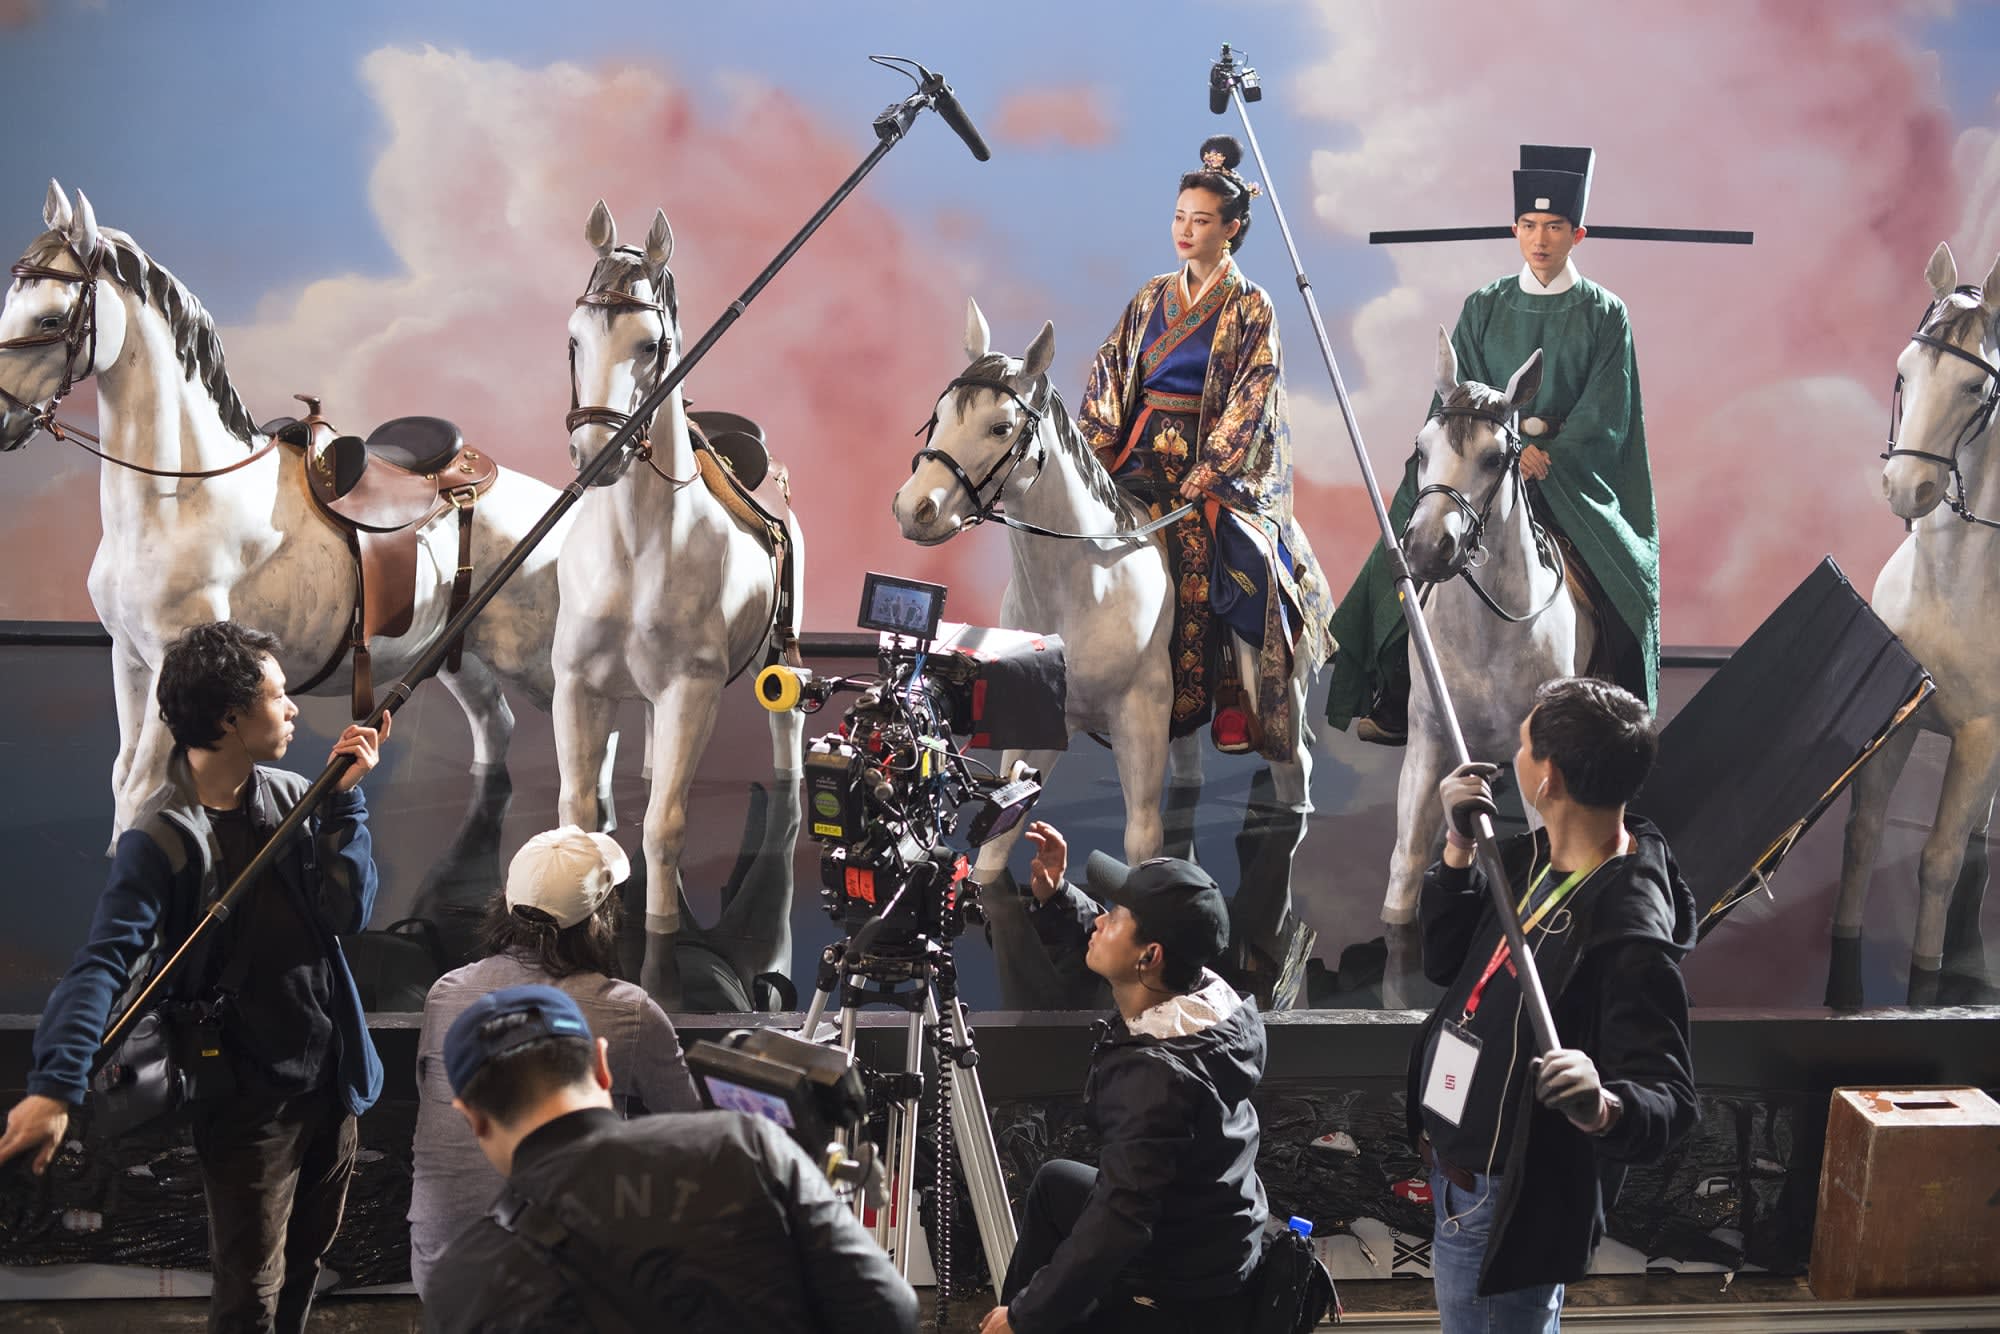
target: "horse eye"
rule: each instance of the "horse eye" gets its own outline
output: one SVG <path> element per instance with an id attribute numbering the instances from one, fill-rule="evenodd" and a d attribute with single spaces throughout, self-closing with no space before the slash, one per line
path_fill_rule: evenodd
<path id="1" fill-rule="evenodd" d="M 1507 465 L 1507 456 L 1503 453 L 1497 452 L 1486 455 L 1482 462 L 1485 469 L 1490 472 L 1497 472 L 1503 470 Z"/>
<path id="2" fill-rule="evenodd" d="M 56 331 L 62 328 L 65 322 L 61 316 L 49 315 L 41 318 L 38 322 L 38 326 L 41 331 L 48 332 Z"/>
<path id="3" fill-rule="evenodd" d="M 661 345 L 658 341 L 650 341 L 641 345 L 641 352 L 647 356 L 655 355 L 659 352 Z"/>
<path id="4" fill-rule="evenodd" d="M 1002 438 L 1010 434 L 1012 430 L 1011 424 L 1005 421 L 996 421 L 989 429 L 989 434 L 996 438 Z"/>

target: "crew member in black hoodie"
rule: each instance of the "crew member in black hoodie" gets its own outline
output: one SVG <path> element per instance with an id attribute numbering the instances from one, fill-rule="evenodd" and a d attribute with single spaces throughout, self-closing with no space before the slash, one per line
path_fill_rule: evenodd
<path id="1" fill-rule="evenodd" d="M 1070 921 L 1088 934 L 1084 961 L 1109 984 L 1119 1012 L 1102 1025 L 1084 1087 L 1085 1105 L 1102 1143 L 1098 1168 L 1062 1159 L 1040 1168 L 1026 1197 L 1021 1233 L 1003 1284 L 1002 1301 L 984 1318 L 981 1334 L 1045 1334 L 1074 1329 L 1235 1334 L 1248 1314 L 1246 1287 L 1258 1265 L 1268 1208 L 1255 1165 L 1260 1139 L 1258 1117 L 1248 1098 L 1263 1074 L 1267 1045 L 1257 1008 L 1206 966 L 1228 947 L 1228 914 L 1211 877 L 1189 862 L 1161 857 L 1130 868 L 1094 852 L 1085 873 L 1096 899 L 1064 881 L 1067 845 L 1055 828 L 1037 821 L 1026 833 L 1037 849 L 1031 882 L 1038 914 Z"/>
<path id="2" fill-rule="evenodd" d="M 1444 856 L 1426 874 L 1421 899 L 1424 971 L 1447 991 L 1413 1049 L 1409 1073 L 1409 1130 L 1429 1168 L 1434 1210 L 1433 1272 L 1443 1331 L 1556 1331 L 1565 1284 L 1584 1275 L 1628 1164 L 1656 1162 L 1692 1128 L 1698 1116 L 1688 1044 L 1688 1002 L 1678 964 L 1696 939 L 1694 902 L 1658 829 L 1623 809 L 1650 771 L 1657 745 L 1653 719 L 1638 698 L 1594 678 L 1545 682 L 1521 730 L 1514 768 L 1520 791 L 1544 827 L 1501 843 L 1502 858 L 1553 1014 L 1560 1050 L 1539 1057 L 1483 873 L 1471 863 L 1474 812 L 1492 809 L 1490 764 L 1463 765 L 1439 785 L 1449 824 Z"/>

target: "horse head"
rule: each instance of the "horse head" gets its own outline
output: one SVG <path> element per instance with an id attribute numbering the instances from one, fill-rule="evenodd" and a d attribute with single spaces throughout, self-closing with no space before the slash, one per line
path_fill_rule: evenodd
<path id="1" fill-rule="evenodd" d="M 1517 411 L 1534 398 L 1542 380 L 1542 354 L 1538 348 L 1513 375 L 1503 391 L 1459 379 L 1456 355 L 1447 333 L 1440 327 L 1435 385 L 1441 406 L 1420 431 L 1415 443 L 1419 488 L 1417 502 L 1402 539 L 1414 575 L 1423 582 L 1442 582 L 1483 558 L 1482 540 L 1489 528 L 1504 527 L 1523 498 L 1521 486 L 1507 484 L 1518 472 L 1520 445 L 1513 423 Z"/>
<path id="2" fill-rule="evenodd" d="M 1926 516 L 1946 497 L 1950 475 L 1964 465 L 1959 451 L 1988 430 L 2000 401 L 2000 259 L 1996 261 L 1981 287 L 1958 286 L 1958 271 L 1948 244 L 1939 244 L 1925 270 L 1935 297 L 1897 360 L 1889 446 L 1882 478 L 1883 492 L 1892 510 L 1906 522 Z"/>
<path id="3" fill-rule="evenodd" d="M 940 544 L 1024 491 L 1039 477 L 1045 445 L 1038 439 L 1043 410 L 1031 405 L 1049 402 L 1045 378 L 1054 356 L 1054 326 L 1046 322 L 1019 360 L 990 350 L 990 329 L 975 300 L 969 301 L 965 348 L 970 363 L 947 387 L 934 408 L 926 446 L 913 460 L 911 477 L 897 490 L 891 507 L 906 539 L 925 545 Z"/>
<path id="4" fill-rule="evenodd" d="M 618 245 L 616 224 L 602 199 L 589 214 L 585 235 L 598 257 L 583 295 L 578 298 L 567 326 L 573 400 L 567 420 L 572 464 L 580 470 L 588 467 L 642 400 L 672 368 L 681 353 L 676 287 L 668 266 L 674 247 L 673 234 L 663 211 L 657 210 L 643 249 Z M 595 485 L 610 485 L 621 478 L 635 455 L 629 452 L 597 478 Z M 643 425 L 640 439 L 649 443 L 652 421 Z"/>
<path id="5" fill-rule="evenodd" d="M 0 410 L 0 452 L 18 449 L 45 423 L 75 384 L 118 360 L 126 336 L 126 313 L 111 278 L 103 273 L 105 242 L 88 199 L 79 191 L 73 205 L 55 180 L 50 181 L 44 208 L 46 231 L 30 245 L 12 269 L 13 281 L 0 312 Z"/>

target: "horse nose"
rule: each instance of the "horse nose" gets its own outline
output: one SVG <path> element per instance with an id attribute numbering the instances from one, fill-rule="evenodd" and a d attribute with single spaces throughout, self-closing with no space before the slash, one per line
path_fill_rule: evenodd
<path id="1" fill-rule="evenodd" d="M 939 512 L 939 508 L 934 498 L 926 497 L 917 503 L 913 511 L 913 521 L 920 526 L 928 527 L 936 521 Z"/>
<path id="2" fill-rule="evenodd" d="M 1926 480 L 1917 487 L 1915 495 L 1916 503 L 1920 510 L 1927 510 L 1933 507 L 1938 497 L 1939 489 L 1938 483 L 1933 480 Z"/>
<path id="3" fill-rule="evenodd" d="M 569 457 L 573 468 L 581 469 L 583 463 L 582 451 L 573 441 L 568 448 Z"/>

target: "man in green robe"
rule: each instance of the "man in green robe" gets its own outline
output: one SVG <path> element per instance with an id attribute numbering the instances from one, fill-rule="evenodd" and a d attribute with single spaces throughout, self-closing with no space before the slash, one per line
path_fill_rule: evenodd
<path id="1" fill-rule="evenodd" d="M 1539 347 L 1544 353 L 1542 388 L 1521 414 L 1522 470 L 1537 515 L 1566 539 L 1567 553 L 1597 607 L 1600 644 L 1592 667 L 1656 707 L 1659 651 L 1659 562 L 1657 518 L 1647 453 L 1639 381 L 1627 311 L 1618 296 L 1579 275 L 1570 253 L 1583 239 L 1592 149 L 1522 146 L 1522 170 L 1515 172 L 1515 234 L 1525 261 L 1522 272 L 1495 281 L 1467 298 L 1452 337 L 1462 379 L 1500 386 Z M 1387 559 L 1379 542 L 1330 622 L 1338 648 L 1328 697 L 1327 720 L 1338 729 L 1364 713 L 1356 734 L 1366 740 L 1399 745 L 1405 739 L 1411 672 L 1407 633 Z M 1418 487 L 1414 454 L 1390 509 L 1398 532 L 1408 522 Z"/>

